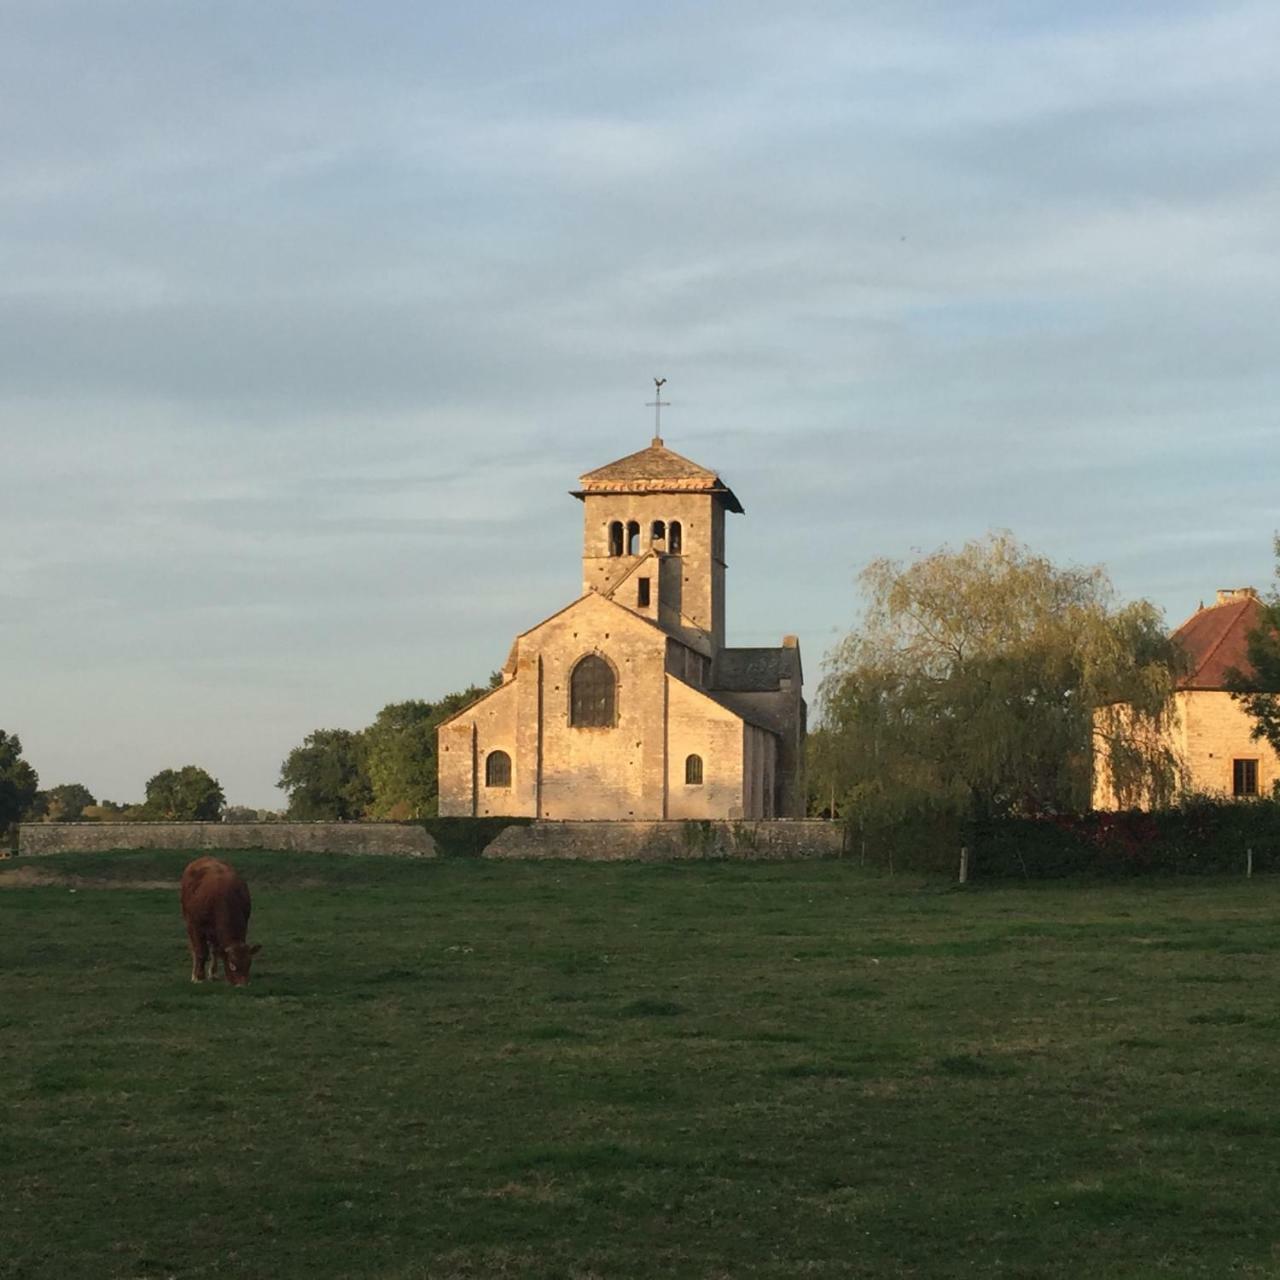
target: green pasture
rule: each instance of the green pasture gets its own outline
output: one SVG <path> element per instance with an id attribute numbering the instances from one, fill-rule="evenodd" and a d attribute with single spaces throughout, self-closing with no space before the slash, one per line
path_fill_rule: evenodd
<path id="1" fill-rule="evenodd" d="M 873 877 L 846 863 L 629 865 L 438 863 L 257 853 L 234 856 L 255 894 L 251 940 L 264 944 L 249 989 L 191 985 L 175 885 L 188 855 L 139 853 L 0 862 L 0 1277 L 28 1280 L 518 1277 L 1224 1277 L 1280 1275 L 1280 878 L 953 889 L 940 882 Z"/>

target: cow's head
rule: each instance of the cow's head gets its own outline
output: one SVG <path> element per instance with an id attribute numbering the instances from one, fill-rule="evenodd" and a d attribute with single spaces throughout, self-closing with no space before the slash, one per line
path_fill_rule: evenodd
<path id="1" fill-rule="evenodd" d="M 227 945 L 224 955 L 224 967 L 226 980 L 233 986 L 243 986 L 248 984 L 249 980 L 252 958 L 261 948 L 259 944 L 251 947 L 246 943 L 240 942 Z"/>

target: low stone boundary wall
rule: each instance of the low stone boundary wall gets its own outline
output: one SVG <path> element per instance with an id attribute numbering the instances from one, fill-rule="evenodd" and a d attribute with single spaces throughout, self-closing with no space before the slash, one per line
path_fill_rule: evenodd
<path id="1" fill-rule="evenodd" d="M 838 857 L 844 852 L 844 825 L 820 820 L 765 820 L 757 821 L 543 821 L 505 828 L 485 849 L 482 857 L 497 859 L 570 859 L 603 861 L 720 858 L 768 860 Z"/>
<path id="2" fill-rule="evenodd" d="M 120 823 L 27 823 L 19 827 L 18 856 L 32 856 L 72 852 L 88 853 L 135 849 L 230 850 L 259 849 L 294 852 L 365 854 L 432 858 L 438 853 L 431 835 L 421 827 L 388 823 L 232 823 L 196 822 Z"/>

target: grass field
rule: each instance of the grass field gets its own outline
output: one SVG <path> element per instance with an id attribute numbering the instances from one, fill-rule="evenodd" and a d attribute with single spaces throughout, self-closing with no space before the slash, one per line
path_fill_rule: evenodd
<path id="1" fill-rule="evenodd" d="M 175 890 L 184 854 L 54 857 L 0 866 L 0 1276 L 29 1278 L 194 1277 L 1069 1277 L 1268 1276 L 1280 1274 L 1280 929 L 1280 882 L 1269 879 L 971 890 L 868 877 L 846 863 L 629 865 L 435 863 L 254 853 L 234 857 L 255 891 L 252 939 L 264 945 L 249 989 L 192 985 Z M 94 882 L 20 884 L 71 873 Z"/>

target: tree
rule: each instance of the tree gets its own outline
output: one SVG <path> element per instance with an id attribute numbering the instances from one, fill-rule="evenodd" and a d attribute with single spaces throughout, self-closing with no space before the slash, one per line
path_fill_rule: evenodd
<path id="1" fill-rule="evenodd" d="M 428 816 L 435 812 L 436 796 L 435 723 L 432 704 L 418 699 L 384 706 L 370 727 L 364 731 L 367 772 L 373 795 L 371 817 L 402 820 Z"/>
<path id="2" fill-rule="evenodd" d="M 320 729 L 308 735 L 303 744 L 292 751 L 282 765 L 278 787 L 288 794 L 288 817 L 303 820 L 355 820 L 365 816 L 372 801 L 372 794 L 364 764 L 364 748 L 361 734 L 339 729 Z"/>
<path id="3" fill-rule="evenodd" d="M 239 805 L 229 805 L 224 810 L 222 816 L 223 822 L 236 824 L 277 822 L 281 820 L 281 815 L 276 811 Z"/>
<path id="4" fill-rule="evenodd" d="M 1280 535 L 1272 542 L 1277 561 L 1277 584 L 1266 598 L 1261 601 L 1257 623 L 1247 636 L 1247 657 L 1250 671 L 1233 669 L 1227 673 L 1226 683 L 1234 699 L 1241 704 L 1254 723 L 1251 736 L 1256 740 L 1266 740 L 1273 750 L 1280 751 Z"/>
<path id="5" fill-rule="evenodd" d="M 951 550 L 945 548 L 906 566 L 878 559 L 861 574 L 869 602 L 863 627 L 849 635 L 830 656 L 821 694 L 822 748 L 813 755 L 812 797 L 823 804 L 832 795 L 841 811 L 891 823 L 924 810 L 946 813 L 976 826 L 998 815 L 1081 811 L 1089 806 L 1091 769 L 1095 749 L 1111 753 L 1117 792 L 1165 799 L 1177 781 L 1177 761 L 1165 735 L 1180 661 L 1155 607 L 1143 601 L 1119 607 L 1104 569 L 1059 568 L 1003 533 Z"/>
<path id="6" fill-rule="evenodd" d="M 360 731 L 316 730 L 284 760 L 278 786 L 288 794 L 288 817 L 305 820 L 355 820 L 367 817 L 396 820 L 433 816 L 438 812 L 437 728 L 443 721 L 488 692 L 484 687 L 472 686 L 431 703 L 417 699 L 387 705 L 378 714 L 373 724 Z M 489 689 L 501 683 L 501 673 L 490 676 Z"/>
<path id="7" fill-rule="evenodd" d="M 367 770 L 373 794 L 371 816 L 396 820 L 435 816 L 438 811 L 437 729 L 442 722 L 485 693 L 484 689 L 473 687 L 448 695 L 434 703 L 418 700 L 386 705 L 379 713 L 373 724 L 364 731 Z"/>
<path id="8" fill-rule="evenodd" d="M 217 780 L 200 767 L 189 765 L 177 770 L 165 769 L 153 776 L 146 784 L 145 813 L 150 820 L 180 821 L 213 821 L 218 819 L 225 801 L 223 790 Z"/>
<path id="9" fill-rule="evenodd" d="M 47 793 L 47 812 L 49 820 L 68 822 L 80 820 L 85 809 L 96 804 L 95 798 L 86 786 L 77 782 L 53 787 Z"/>
<path id="10" fill-rule="evenodd" d="M 22 757 L 20 740 L 16 735 L 0 730 L 0 831 L 6 830 L 24 816 L 35 801 L 38 789 L 38 774 Z"/>

